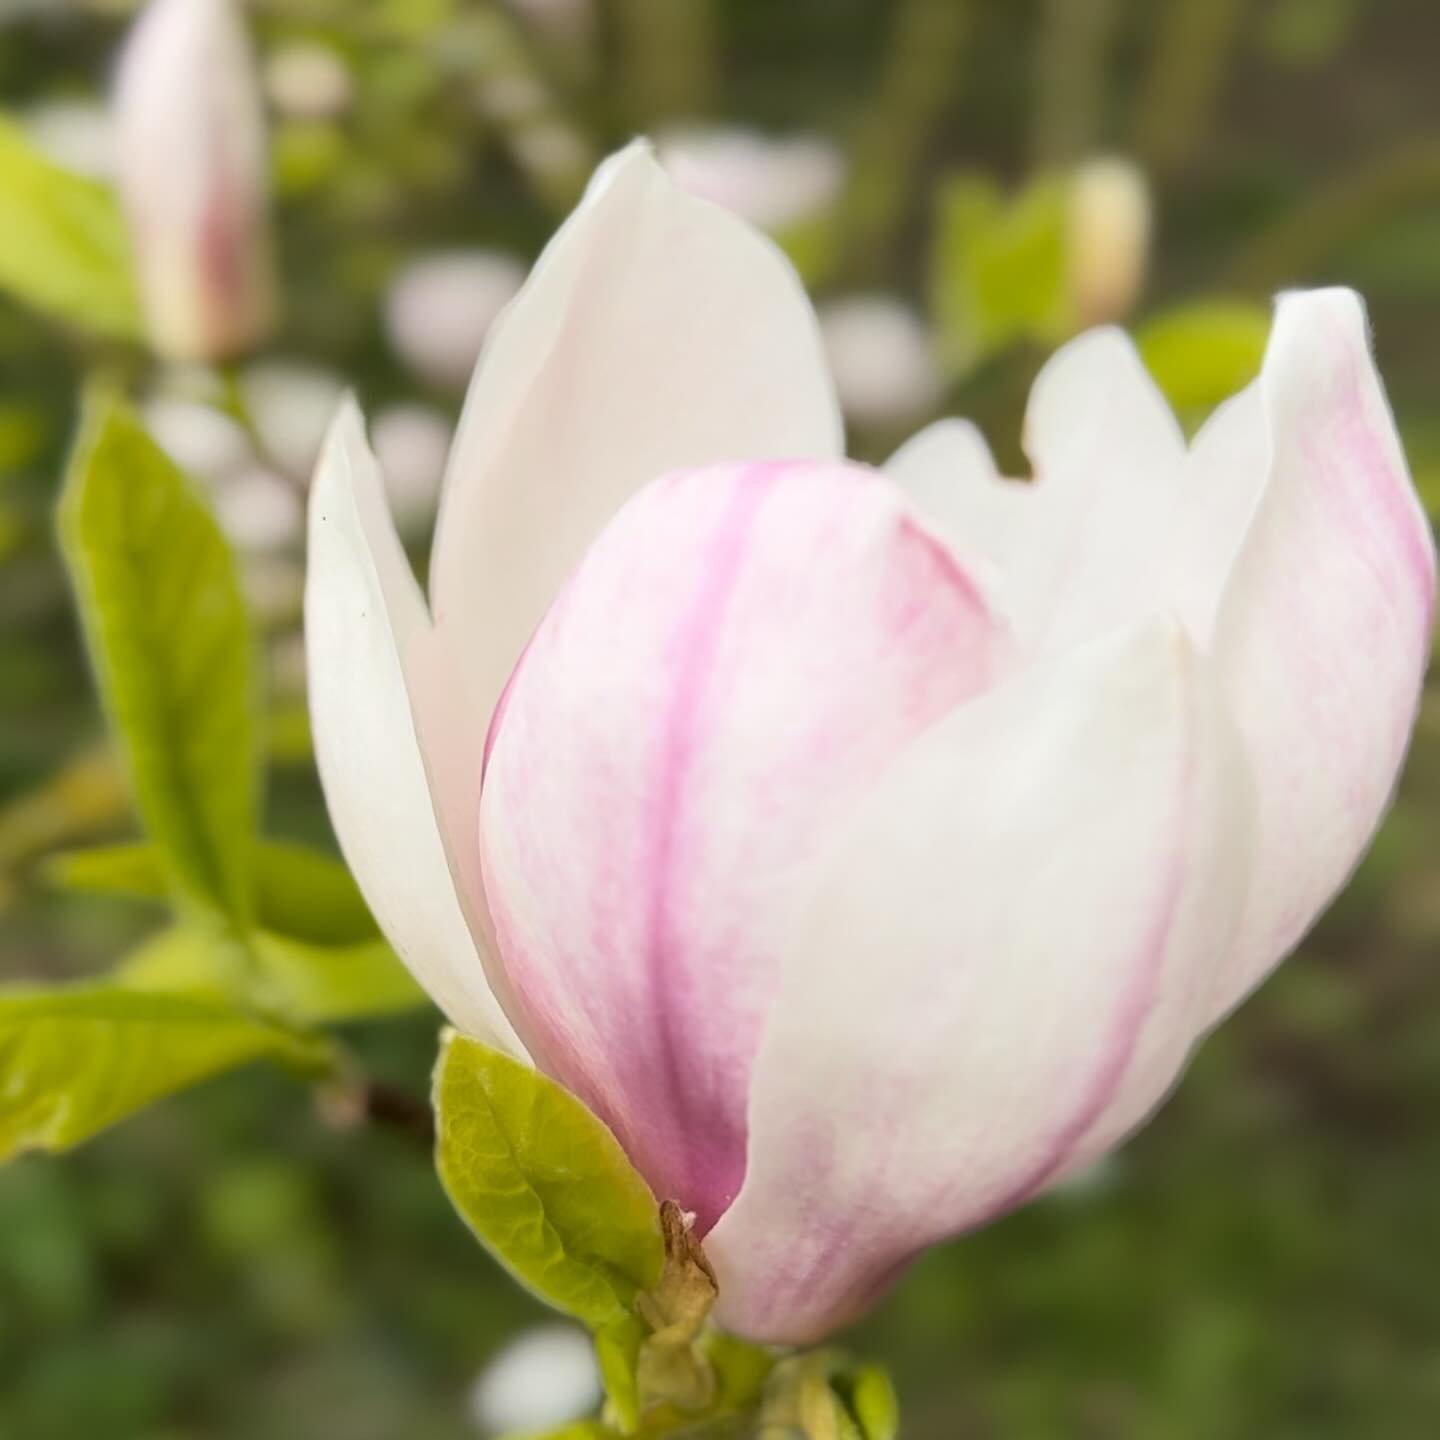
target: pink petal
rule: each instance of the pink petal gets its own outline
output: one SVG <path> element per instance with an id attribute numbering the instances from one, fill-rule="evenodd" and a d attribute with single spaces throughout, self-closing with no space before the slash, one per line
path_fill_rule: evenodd
<path id="1" fill-rule="evenodd" d="M 748 1074 L 777 985 L 782 936 L 823 846 L 898 752 L 941 716 L 990 684 L 1009 649 L 981 597 L 942 544 L 918 527 L 886 480 L 860 467 L 798 463 L 724 467 L 666 478 L 643 491 L 597 541 L 536 634 L 508 687 L 495 729 L 482 802 L 480 844 L 515 1019 L 539 1063 L 582 1096 L 608 1122 L 661 1196 L 676 1199 L 710 1225 L 736 1194 L 745 1166 Z"/>
<path id="2" fill-rule="evenodd" d="M 861 1312 L 919 1249 L 1002 1214 L 1133 1126 L 1173 1080 L 1203 1019 L 1209 964 L 1244 893 L 1245 783 L 1202 666 L 1176 624 L 1151 621 L 1026 672 L 938 724 L 894 764 L 823 858 L 791 945 L 751 1079 L 749 1160 L 742 1192 L 706 1242 L 719 1277 L 721 1322 L 750 1338 L 807 1344 Z"/>
<path id="3" fill-rule="evenodd" d="M 787 457 L 838 457 L 844 452 L 841 423 L 812 310 L 796 273 L 774 244 L 731 214 L 685 193 L 668 178 L 641 142 L 603 164 L 582 203 L 546 249 L 521 293 L 493 328 L 477 369 L 445 481 L 430 584 L 436 633 L 420 637 L 406 658 L 423 748 L 442 811 L 442 832 L 472 926 L 486 928 L 475 828 L 479 802 L 479 747 L 502 687 L 535 627 L 592 539 L 631 495 L 666 471 L 724 461 Z"/>
<path id="4" fill-rule="evenodd" d="M 1227 1012 L 1291 949 L 1351 872 L 1388 805 L 1410 735 L 1430 650 L 1436 563 L 1430 531 L 1408 475 L 1391 414 L 1372 361 L 1362 305 L 1352 291 L 1330 290 L 1286 297 L 1280 304 L 1258 391 L 1263 403 L 1265 450 L 1251 453 L 1251 473 L 1260 478 L 1254 512 L 1220 600 L 1214 644 L 1216 660 L 1260 789 L 1258 869 L 1237 945 L 1216 978 L 1214 1014 Z"/>

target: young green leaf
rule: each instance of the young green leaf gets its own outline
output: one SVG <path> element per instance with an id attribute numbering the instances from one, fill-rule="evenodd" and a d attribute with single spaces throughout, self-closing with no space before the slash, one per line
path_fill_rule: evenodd
<path id="1" fill-rule="evenodd" d="M 380 932 L 345 865 L 320 852 L 288 842 L 262 841 L 253 854 L 256 924 L 280 936 L 325 947 L 353 945 L 378 938 Z M 169 894 L 162 858 L 153 845 L 123 844 L 61 853 L 47 861 L 44 874 L 54 884 L 79 891 L 161 901 Z"/>
<path id="2" fill-rule="evenodd" d="M 1172 309 L 1149 320 L 1135 336 L 1147 368 L 1171 404 L 1180 411 L 1208 411 L 1249 383 L 1259 372 L 1272 323 L 1268 307 L 1246 302 L 1207 301 Z"/>
<path id="3" fill-rule="evenodd" d="M 837 1390 L 843 1397 L 863 1440 L 895 1440 L 899 1433 L 899 1407 L 894 1387 L 887 1374 L 876 1365 L 859 1366 L 842 1381 L 835 1382 Z"/>
<path id="4" fill-rule="evenodd" d="M 161 853 L 169 885 L 178 896 L 222 915 L 243 930 L 251 921 L 250 868 L 258 806 L 258 768 L 252 639 L 233 558 L 214 519 L 191 485 L 122 405 L 105 399 L 89 404 L 61 504 L 61 536 L 103 699 L 123 745 L 140 812 Z"/>
<path id="5" fill-rule="evenodd" d="M 325 1062 L 325 1045 L 248 1015 L 223 1003 L 198 997 L 140 993 L 107 983 L 47 990 L 15 989 L 0 991 L 0 1161 L 29 1150 L 65 1151 L 158 1098 L 263 1056 L 308 1069 Z"/>
<path id="6" fill-rule="evenodd" d="M 244 988 L 247 998 L 263 1002 L 267 1010 L 303 1025 L 335 1024 L 402 1012 L 425 1005 L 427 999 L 383 938 L 328 948 L 257 930 L 249 938 Z M 222 997 L 235 993 L 235 968 L 227 937 L 200 927 L 178 926 L 149 940 L 116 970 L 115 980 L 130 989 Z"/>
<path id="7" fill-rule="evenodd" d="M 114 194 L 99 184 L 56 166 L 38 151 L 16 124 L 0 117 L 0 286 L 25 302 L 90 332 L 133 340 L 141 331 L 128 238 Z"/>
<path id="8" fill-rule="evenodd" d="M 1066 285 L 1065 190 L 1057 178 L 1041 176 L 1012 199 L 1004 198 L 989 180 L 961 174 L 941 187 L 931 278 L 931 289 L 944 362 L 952 375 L 962 376 L 990 355 L 1022 339 L 1050 340 L 1063 333 L 1070 318 Z"/>
<path id="9" fill-rule="evenodd" d="M 657 1283 L 664 1259 L 656 1200 L 609 1130 L 577 1099 L 538 1072 L 470 1038 L 447 1031 L 436 1071 L 434 1093 L 438 1129 L 437 1168 L 451 1201 L 478 1238 L 509 1271 L 540 1298 L 598 1331 L 629 1317 L 637 1293 Z"/>

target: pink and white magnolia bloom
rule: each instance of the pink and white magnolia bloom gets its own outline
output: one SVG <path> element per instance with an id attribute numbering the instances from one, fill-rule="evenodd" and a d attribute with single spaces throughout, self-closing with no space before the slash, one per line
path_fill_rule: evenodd
<path id="1" fill-rule="evenodd" d="M 171 359 L 211 361 L 243 352 L 265 337 L 275 318 L 275 288 L 269 219 L 269 179 L 263 96 L 253 53 L 236 0 L 152 0 L 129 36 L 118 67 L 113 104 L 117 179 L 132 237 L 147 333 L 157 352 Z"/>
<path id="2" fill-rule="evenodd" d="M 771 244 L 731 215 L 678 190 L 639 144 L 608 161 L 493 333 L 479 364 L 445 484 L 427 606 L 398 545 L 357 410 L 347 405 L 332 429 L 313 489 L 307 619 L 314 728 L 322 777 L 341 844 L 383 928 L 456 1026 L 538 1064 L 603 1116 L 658 1193 L 694 1211 L 719 1278 L 721 1320 L 755 1339 L 808 1342 L 858 1314 L 921 1248 L 997 1217 L 1118 1144 L 1161 1100 L 1195 1045 L 1296 943 L 1354 866 L 1385 809 L 1407 744 L 1430 644 L 1434 553 L 1371 358 L 1360 301 L 1338 289 L 1282 299 L 1262 375 L 1187 444 L 1128 340 L 1104 330 L 1067 344 L 1036 381 L 1023 432 L 1035 483 L 1001 479 L 975 429 L 950 420 L 923 432 L 881 471 L 849 463 L 813 314 L 796 276 Z"/>

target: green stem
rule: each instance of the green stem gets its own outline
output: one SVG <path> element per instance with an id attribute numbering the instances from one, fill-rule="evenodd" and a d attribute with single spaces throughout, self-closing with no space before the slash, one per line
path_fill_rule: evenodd
<path id="1" fill-rule="evenodd" d="M 1440 136 L 1428 136 L 1407 142 L 1316 189 L 1246 244 L 1227 269 L 1227 286 L 1245 292 L 1267 292 L 1311 275 L 1349 241 L 1371 230 L 1385 217 L 1440 196 Z"/>
<path id="2" fill-rule="evenodd" d="M 906 214 L 906 206 L 920 189 L 916 182 L 926 148 L 945 107 L 957 89 L 961 62 L 972 25 L 972 7 L 967 0 L 900 0 L 895 9 L 884 66 L 852 143 L 850 180 L 842 205 L 840 230 L 846 249 L 843 266 L 851 278 L 863 279 L 882 272 Z"/>
<path id="3" fill-rule="evenodd" d="M 1068 167 L 1095 149 L 1099 142 L 1107 63 L 1116 17 L 1116 0 L 1046 0 L 1039 29 L 1035 57 L 1032 149 L 1036 165 L 1042 169 Z"/>
<path id="4" fill-rule="evenodd" d="M 1136 144 L 1146 168 L 1158 175 L 1170 175 L 1184 166 L 1210 129 L 1231 46 L 1239 32 L 1243 9 L 1249 0 L 1170 0 L 1140 100 Z"/>

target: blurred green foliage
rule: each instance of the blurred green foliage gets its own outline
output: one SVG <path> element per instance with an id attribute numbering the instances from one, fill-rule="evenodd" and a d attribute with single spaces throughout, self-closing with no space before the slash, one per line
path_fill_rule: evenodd
<path id="1" fill-rule="evenodd" d="M 966 275 L 981 285 L 983 353 L 948 354 L 946 409 L 974 416 L 1012 467 L 1025 390 L 1052 339 L 1053 221 L 1027 189 L 1085 154 L 1111 148 L 1142 158 L 1157 185 L 1158 237 L 1151 284 L 1135 322 L 1146 354 L 1190 421 L 1254 369 L 1258 310 L 1276 287 L 1342 280 L 1367 292 L 1384 372 L 1423 494 L 1440 506 L 1440 122 L 1432 88 L 1440 12 L 1411 0 L 975 0 L 603 0 L 591 42 L 548 37 L 503 5 L 477 0 L 262 0 L 253 7 L 265 47 L 321 41 L 349 66 L 355 100 L 342 114 L 278 119 L 274 139 L 288 310 L 282 347 L 351 376 L 368 403 L 420 398 L 454 411 L 458 398 L 410 378 L 385 345 L 379 312 L 389 277 L 415 252 L 477 242 L 535 254 L 596 156 L 637 130 L 688 118 L 821 131 L 852 148 L 852 178 L 830 227 L 810 227 L 792 246 L 820 294 L 877 286 L 976 320 Z M 892 1367 L 912 1440 L 1416 1440 L 1440 1417 L 1440 1291 L 1432 1269 L 1440 1179 L 1440 830 L 1440 708 L 1430 695 L 1395 813 L 1346 896 L 1276 980 L 1208 1044 L 1162 1119 L 1086 1181 L 921 1262 L 852 1343 Z M 451 1209 L 425 1156 L 402 1134 L 360 1124 L 282 1072 L 252 1068 L 143 1114 L 71 1156 L 31 1158 L 0 1171 L 0 1435 L 26 1440 L 457 1440 L 474 1433 L 464 1396 L 481 1364 L 537 1307 L 486 1259 Z M 37 863 L 60 846 L 127 839 L 126 801 L 102 734 L 51 525 L 81 375 L 97 354 L 91 342 L 0 299 L 0 974 L 49 982 L 95 976 L 153 929 L 153 917 L 115 894 L 58 892 Z M 0 6 L 0 103 L 8 111 L 100 91 L 126 7 L 120 0 Z M 294 842 L 330 843 L 296 706 L 272 700 L 269 831 Z M 356 1064 L 377 1081 L 422 1096 L 435 1054 L 436 1016 L 427 1010 L 346 1031 Z M 936 249 L 953 225 L 973 236 L 978 214 L 988 238 L 978 251 Z M 877 427 L 855 433 L 859 453 L 877 458 L 898 438 Z M 982 176 L 983 207 L 954 204 Z M 141 363 L 123 349 L 106 358 L 125 374 Z"/>

